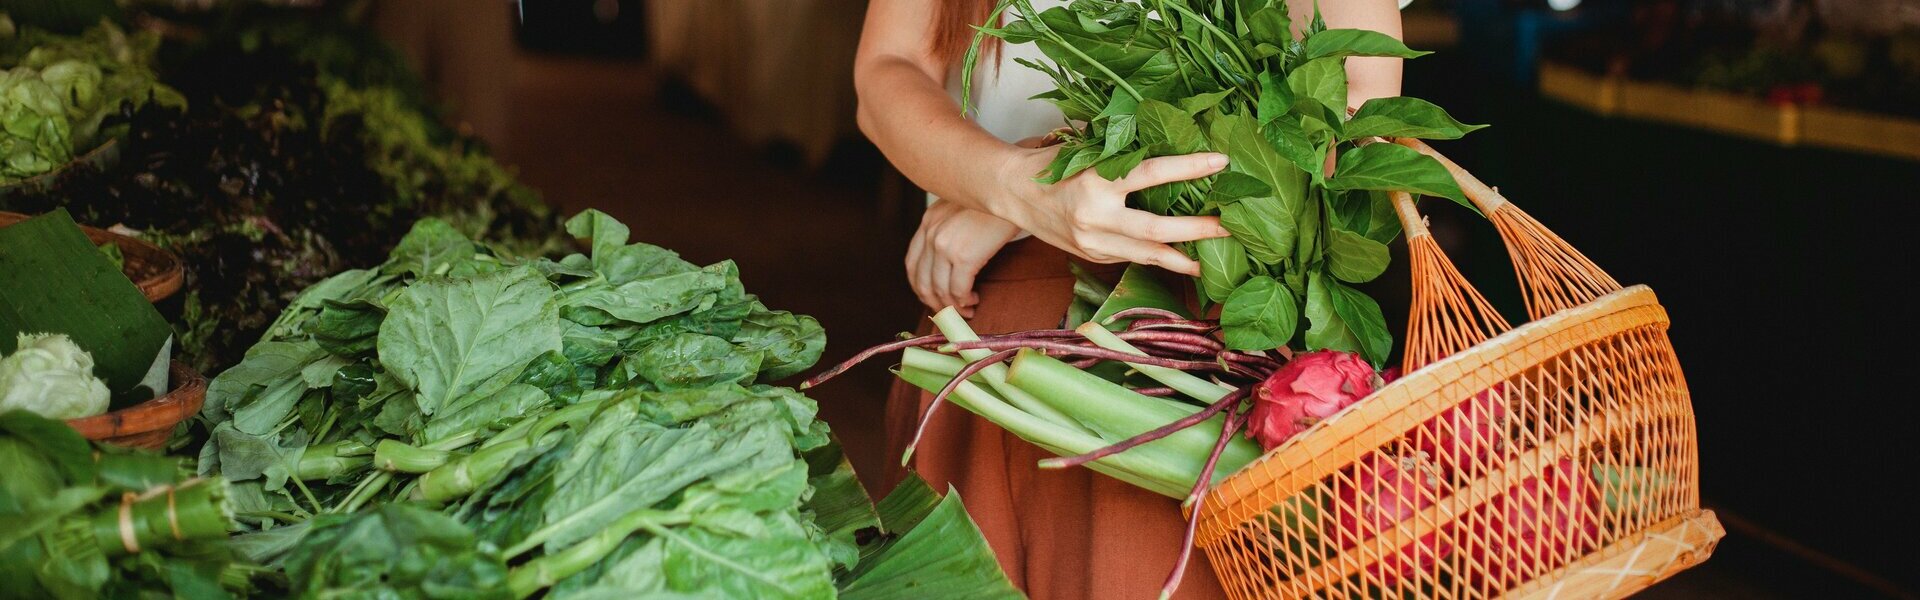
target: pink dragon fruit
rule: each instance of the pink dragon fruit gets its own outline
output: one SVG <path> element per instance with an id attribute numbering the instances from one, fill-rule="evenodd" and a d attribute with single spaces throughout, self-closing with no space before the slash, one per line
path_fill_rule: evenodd
<path id="1" fill-rule="evenodd" d="M 1508 418 L 1506 387 L 1503 383 L 1477 395 L 1465 403 L 1451 407 L 1418 427 L 1412 434 L 1414 450 L 1426 453 L 1447 476 L 1462 475 L 1475 478 L 1484 472 L 1505 452 Z"/>
<path id="2" fill-rule="evenodd" d="M 1248 425 L 1248 436 L 1257 440 L 1264 449 L 1276 447 L 1311 426 L 1372 393 L 1382 382 L 1369 363 L 1355 353 L 1330 350 L 1323 350 L 1298 355 L 1254 388 L 1254 403 Z"/>
<path id="3" fill-rule="evenodd" d="M 1529 477 L 1475 511 L 1470 522 L 1478 526 L 1477 535 L 1460 536 L 1459 543 L 1467 555 L 1486 569 L 1485 577 L 1497 590 L 1509 589 L 1578 557 L 1597 546 L 1601 533 L 1598 518 L 1599 492 L 1588 473 L 1569 459 L 1560 459 L 1540 476 Z M 1489 514 L 1501 515 L 1497 522 L 1486 519 Z"/>
<path id="4" fill-rule="evenodd" d="M 1338 524 L 1333 537 L 1342 550 L 1350 549 L 1365 540 L 1390 533 L 1399 524 L 1434 503 L 1441 493 L 1438 474 L 1431 465 L 1418 457 L 1394 457 L 1374 453 L 1361 462 L 1352 483 L 1341 482 L 1335 486 L 1334 504 L 1329 511 L 1338 516 Z M 1387 588 L 1393 588 L 1427 570 L 1454 553 L 1451 538 L 1435 530 L 1424 535 L 1370 566 L 1368 571 Z"/>

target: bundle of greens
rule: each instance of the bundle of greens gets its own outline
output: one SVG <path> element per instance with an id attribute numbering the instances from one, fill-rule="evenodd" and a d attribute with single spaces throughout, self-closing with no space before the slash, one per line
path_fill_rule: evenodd
<path id="1" fill-rule="evenodd" d="M 95 448 L 63 423 L 22 411 L 0 412 L 0 465 L 5 465 L 5 476 L 0 478 L 0 579 L 0 597 L 67 599 L 159 595 L 198 598 L 221 598 L 248 591 L 252 568 L 233 564 L 226 542 L 230 522 L 224 482 L 218 479 L 190 479 L 175 459 Z"/>
<path id="2" fill-rule="evenodd" d="M 1036 45 L 1054 63 L 1023 62 L 1050 75 L 1058 88 L 1041 96 L 1059 107 L 1070 122 L 1057 157 L 1038 180 L 1054 183 L 1090 169 L 1109 180 L 1124 176 L 1146 158 L 1214 150 L 1230 157 L 1228 171 L 1205 179 L 1156 186 L 1130 199 L 1137 207 L 1164 215 L 1217 215 L 1233 236 L 1185 244 L 1186 251 L 1200 262 L 1199 296 L 1222 305 L 1223 340 L 1233 349 L 1256 351 L 1286 347 L 1298 337 L 1309 350 L 1330 349 L 1359 352 L 1377 365 L 1385 362 L 1394 342 L 1376 301 L 1349 285 L 1369 281 L 1383 272 L 1390 259 L 1386 244 L 1399 235 L 1399 225 L 1384 192 L 1399 191 L 1465 200 L 1446 170 L 1435 160 L 1394 144 L 1364 144 L 1375 137 L 1455 139 L 1480 126 L 1463 125 L 1434 104 L 1402 96 L 1364 102 L 1349 119 L 1344 60 L 1351 56 L 1420 57 L 1390 36 L 1366 30 L 1327 29 L 1319 19 L 1297 28 L 1280 0 L 1081 0 L 1040 12 L 1027 0 L 1001 0 L 991 23 L 1009 9 L 1013 18 L 1001 27 L 982 27 L 966 64 L 971 71 L 983 36 Z"/>
<path id="3" fill-rule="evenodd" d="M 178 107 L 186 102 L 177 92 L 158 82 L 152 64 L 160 39 L 148 31 L 130 36 L 111 22 L 103 22 L 78 36 L 61 36 L 34 29 L 4 27 L 6 35 L 0 37 L 0 185 L 46 173 L 68 163 L 76 155 L 91 150 L 124 131 L 106 119 L 129 105 L 138 107 L 149 102 Z"/>
<path id="4" fill-rule="evenodd" d="M 731 261 L 699 268 L 656 246 L 627 243 L 627 227 L 593 210 L 566 223 L 592 250 L 557 260 L 496 255 L 438 219 L 422 219 L 378 269 L 345 271 L 314 286 L 294 302 L 241 363 L 212 381 L 202 417 L 213 427 L 199 466 L 234 481 L 234 503 L 247 532 L 235 540 L 247 557 L 284 569 L 297 595 L 376 587 L 405 598 L 433 590 L 482 590 L 504 596 L 663 593 L 727 597 L 827 598 L 872 570 L 853 534 L 881 524 L 806 396 L 758 382 L 785 377 L 813 365 L 825 342 L 813 319 L 769 309 L 744 291 Z M 941 557 L 973 560 L 958 573 L 1004 582 L 991 558 L 979 561 L 977 552 Z"/>
<path id="5" fill-rule="evenodd" d="M 443 131 L 424 108 L 406 100 L 412 87 L 401 80 L 360 88 L 309 63 L 301 37 L 254 35 L 251 29 L 214 30 L 192 47 L 175 48 L 169 80 L 193 101 L 189 111 L 153 104 L 115 116 L 130 131 L 119 143 L 122 160 L 107 169 L 79 166 L 66 170 L 48 187 L 0 197 L 0 209 L 37 213 L 66 206 L 79 221 L 104 227 L 118 224 L 181 256 L 187 269 L 186 293 L 175 323 L 182 356 L 205 373 L 231 366 L 300 291 L 352 265 L 378 264 L 393 247 L 394 235 L 424 215 L 441 216 L 468 234 L 520 254 L 546 253 L 562 247 L 557 220 L 534 193 L 472 142 Z"/>

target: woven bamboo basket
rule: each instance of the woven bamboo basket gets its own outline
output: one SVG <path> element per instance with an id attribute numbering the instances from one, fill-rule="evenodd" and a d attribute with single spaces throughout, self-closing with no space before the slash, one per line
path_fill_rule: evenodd
<path id="1" fill-rule="evenodd" d="M 1408 239 L 1414 291 L 1403 377 L 1269 453 L 1220 484 L 1198 511 L 1197 540 L 1232 598 L 1622 598 L 1706 559 L 1724 533 L 1712 513 L 1699 507 L 1695 424 L 1686 383 L 1666 333 L 1669 316 L 1645 286 L 1625 288 L 1490 188 L 1416 140 L 1400 141 L 1443 162 L 1505 239 L 1523 286 L 1531 323 L 1511 328 L 1439 251 L 1407 195 L 1394 195 Z"/>
<path id="2" fill-rule="evenodd" d="M 169 364 L 169 381 L 172 389 L 167 393 L 133 406 L 95 416 L 68 420 L 67 424 L 87 439 L 117 446 L 150 450 L 162 450 L 178 424 L 198 412 L 203 404 L 208 383 L 206 378 L 184 363 L 175 360 Z"/>
<path id="3" fill-rule="evenodd" d="M 89 226 L 81 226 L 83 232 L 94 245 L 113 243 L 120 249 L 123 257 L 122 270 L 150 302 L 160 302 L 180 290 L 184 281 L 184 269 L 182 263 L 173 253 L 140 239 Z M 29 215 L 0 211 L 0 228 L 28 219 Z"/>

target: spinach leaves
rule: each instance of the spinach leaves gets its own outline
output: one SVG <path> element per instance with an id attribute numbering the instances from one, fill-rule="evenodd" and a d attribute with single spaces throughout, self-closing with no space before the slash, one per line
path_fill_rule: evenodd
<path id="1" fill-rule="evenodd" d="M 1394 342 L 1375 301 L 1350 286 L 1376 278 L 1390 261 L 1386 246 L 1400 231 L 1384 191 L 1399 191 L 1466 200 L 1439 162 L 1392 143 L 1361 144 L 1378 136 L 1453 140 L 1483 126 L 1464 125 L 1430 102 L 1400 97 L 1368 100 L 1349 117 L 1344 58 L 1358 56 L 1416 57 L 1424 55 L 1377 31 L 1327 29 L 1319 19 L 1295 28 L 1281 0 L 1081 0 L 1040 11 L 1028 0 L 1001 0 L 993 17 L 1011 11 L 1006 25 L 981 27 L 962 80 L 970 82 L 980 38 L 990 35 L 1012 43 L 1034 43 L 1054 64 L 1028 63 L 1052 77 L 1057 89 L 1040 96 L 1058 106 L 1069 121 L 1057 157 L 1036 180 L 1053 183 L 1091 169 L 1098 176 L 1116 180 L 1148 157 L 1215 151 L 1229 155 L 1229 170 L 1203 180 L 1168 184 L 1141 192 L 1131 201 L 1139 208 L 1166 215 L 1217 215 L 1233 237 L 1185 244 L 1187 252 L 1201 263 L 1200 296 L 1221 304 L 1225 343 L 1239 350 L 1268 350 L 1300 340 L 1307 348 L 1358 351 L 1377 364 L 1385 362 Z"/>

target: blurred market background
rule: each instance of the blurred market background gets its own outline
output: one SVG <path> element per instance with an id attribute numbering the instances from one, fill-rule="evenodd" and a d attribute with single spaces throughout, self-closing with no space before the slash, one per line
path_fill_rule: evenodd
<path id="1" fill-rule="evenodd" d="M 1625 282 L 1651 284 L 1675 319 L 1672 336 L 1688 374 L 1700 425 L 1703 497 L 1730 531 L 1711 561 L 1648 592 L 1650 598 L 1913 598 L 1920 593 L 1920 494 L 1910 480 L 1920 470 L 1916 394 L 1902 376 L 1916 364 L 1916 313 L 1900 291 L 1915 280 L 1912 238 L 1920 213 L 1920 0 L 1418 0 L 1405 13 L 1408 45 L 1437 53 L 1407 64 L 1405 92 L 1445 105 L 1460 120 L 1494 126 L 1441 149 L 1522 205 Z M 773 305 L 816 316 L 829 332 L 828 362 L 915 326 L 921 311 L 901 274 L 900 259 L 922 206 L 921 193 L 891 169 L 854 127 L 851 61 L 866 5 L 858 0 L 544 0 L 518 5 L 497 0 L 397 0 L 238 8 L 211 2 L 146 3 L 133 27 L 157 30 L 189 51 L 161 51 L 161 79 L 185 91 L 254 106 L 231 118 L 326 118 L 296 110 L 316 94 L 333 105 L 417 102 L 432 117 L 424 124 L 381 122 L 377 110 L 347 125 L 376 140 L 369 148 L 465 175 L 411 186 L 419 207 L 461 194 L 490 198 L 492 210 L 472 222 L 508 236 L 535 221 L 541 199 L 563 215 L 594 206 L 633 226 L 635 238 L 676 249 L 696 264 L 735 258 L 747 285 Z M 875 366 L 813 393 L 865 477 L 874 478 L 892 458 L 881 454 L 881 406 L 890 375 Z M 1519 312 L 1504 251 L 1491 227 L 1462 211 L 1438 208 L 1434 228 L 1463 271 L 1505 309 Z M 268 51 L 304 55 L 328 77 L 389 91 L 360 97 L 288 83 L 276 92 L 228 90 Z M 78 30 L 119 9 L 112 0 L 2 1 L 15 23 Z M 325 163 L 307 167 L 326 186 L 300 218 L 321 221 L 391 208 L 366 204 L 367 182 L 329 179 Z M 420 79 L 377 65 L 329 63 L 329 47 L 386 43 Z M 281 260 L 298 265 L 317 256 L 352 267 L 373 259 L 291 243 Z M 253 10 L 277 24 L 213 48 L 217 32 Z M 1390 319 L 1404 312 L 1404 270 L 1375 281 Z M 193 128 L 197 120 L 147 116 L 131 122 Z"/>

